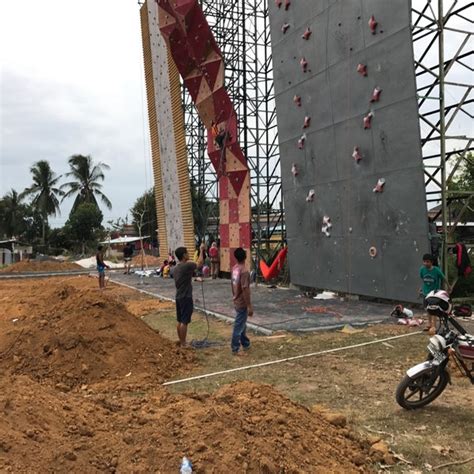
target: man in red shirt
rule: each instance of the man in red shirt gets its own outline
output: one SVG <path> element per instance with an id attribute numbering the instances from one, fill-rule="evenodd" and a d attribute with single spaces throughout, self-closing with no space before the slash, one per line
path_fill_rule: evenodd
<path id="1" fill-rule="evenodd" d="M 253 317 L 253 308 L 251 303 L 250 290 L 250 276 L 249 271 L 245 268 L 246 254 L 245 250 L 241 248 L 236 248 L 234 255 L 238 263 L 233 267 L 231 277 L 233 301 L 236 312 L 231 343 L 231 347 L 233 355 L 245 355 L 240 351 L 241 345 L 244 351 L 250 349 L 250 341 L 246 334 L 246 327 L 247 317 Z"/>

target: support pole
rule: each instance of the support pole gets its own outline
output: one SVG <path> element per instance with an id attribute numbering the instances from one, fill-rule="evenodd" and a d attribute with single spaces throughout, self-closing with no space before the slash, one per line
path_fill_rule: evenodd
<path id="1" fill-rule="evenodd" d="M 446 131 L 445 108 L 445 81 L 444 46 L 444 15 L 443 8 L 444 4 L 443 0 L 438 0 L 438 25 L 439 33 L 438 38 L 439 60 L 439 92 L 440 114 L 440 122 L 439 126 L 440 132 L 440 156 L 441 174 L 442 214 L 443 237 L 442 258 L 442 266 L 447 280 L 448 278 L 448 227 L 447 222 L 448 218 L 447 199 L 448 189 L 447 191 L 446 154 L 446 144 L 445 139 Z"/>

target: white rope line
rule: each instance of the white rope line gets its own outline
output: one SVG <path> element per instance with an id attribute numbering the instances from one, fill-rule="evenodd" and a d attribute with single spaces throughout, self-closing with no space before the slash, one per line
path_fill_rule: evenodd
<path id="1" fill-rule="evenodd" d="M 162 384 L 164 386 L 174 385 L 196 380 L 208 378 L 230 373 L 278 364 L 295 360 L 331 353 L 367 346 L 412 336 L 415 335 L 422 334 L 422 331 L 418 331 L 412 333 L 389 337 L 387 338 L 379 339 L 357 344 L 346 346 L 300 355 L 290 357 L 241 367 L 210 373 L 172 381 L 169 381 Z"/>

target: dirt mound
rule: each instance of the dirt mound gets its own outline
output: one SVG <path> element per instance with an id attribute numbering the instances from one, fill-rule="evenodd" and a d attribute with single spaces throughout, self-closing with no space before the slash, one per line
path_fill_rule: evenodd
<path id="1" fill-rule="evenodd" d="M 165 259 L 149 255 L 145 255 L 143 258 L 143 265 L 146 266 L 157 267 L 161 266 L 163 262 Z M 140 255 L 135 255 L 137 256 L 133 257 L 132 262 L 134 268 L 141 268 L 142 262 L 142 256 Z"/>
<path id="2" fill-rule="evenodd" d="M 5 319 L 0 322 L 0 369 L 14 373 L 28 375 L 37 380 L 51 380 L 64 390 L 80 385 L 107 379 L 129 377 L 134 380 L 138 377 L 160 381 L 175 375 L 190 365 L 193 359 L 192 352 L 178 349 L 174 343 L 162 337 L 143 322 L 129 313 L 123 303 L 95 289 L 80 289 L 73 286 L 56 284 L 44 289 L 40 298 L 48 304 L 30 305 L 30 314 L 21 316 L 16 321 Z"/>
<path id="3" fill-rule="evenodd" d="M 0 405 L 2 412 L 0 419 L 0 471 L 31 472 L 33 463 L 35 472 L 154 472 L 161 473 L 178 472 L 181 456 L 186 455 L 193 461 L 193 473 L 241 472 L 246 473 L 341 473 L 369 472 L 370 445 L 345 428 L 335 427 L 318 414 L 292 402 L 269 386 L 245 382 L 226 386 L 212 396 L 184 395 L 172 395 L 159 387 L 151 394 L 146 393 L 136 394 L 132 385 L 108 394 L 96 393 L 94 389 L 65 394 L 24 377 L 17 377 L 0 381 Z"/>
<path id="4" fill-rule="evenodd" d="M 37 272 L 69 271 L 74 270 L 83 270 L 82 267 L 72 262 L 66 262 L 49 260 L 41 261 L 33 261 L 23 260 L 0 270 L 0 272 L 5 273 Z"/>

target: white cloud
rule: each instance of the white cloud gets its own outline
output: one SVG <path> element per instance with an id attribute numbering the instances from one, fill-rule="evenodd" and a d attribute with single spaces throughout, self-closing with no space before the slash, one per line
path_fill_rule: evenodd
<path id="1" fill-rule="evenodd" d="M 125 215 L 138 195 L 152 184 L 146 105 L 144 94 L 141 37 L 138 4 L 131 0 L 50 0 L 43 2 L 24 0 L 20 2 L 0 2 L 1 125 L 0 152 L 0 195 L 12 187 L 19 190 L 30 184 L 29 168 L 35 160 L 48 159 L 54 170 L 60 174 L 67 172 L 67 158 L 75 153 L 90 154 L 97 160 L 108 163 L 111 167 L 104 184 L 104 190 L 114 205 L 112 212 L 103 209 L 106 220 Z M 66 220 L 70 205 L 64 204 L 61 218 L 51 220 L 53 224 L 60 225 Z"/>

